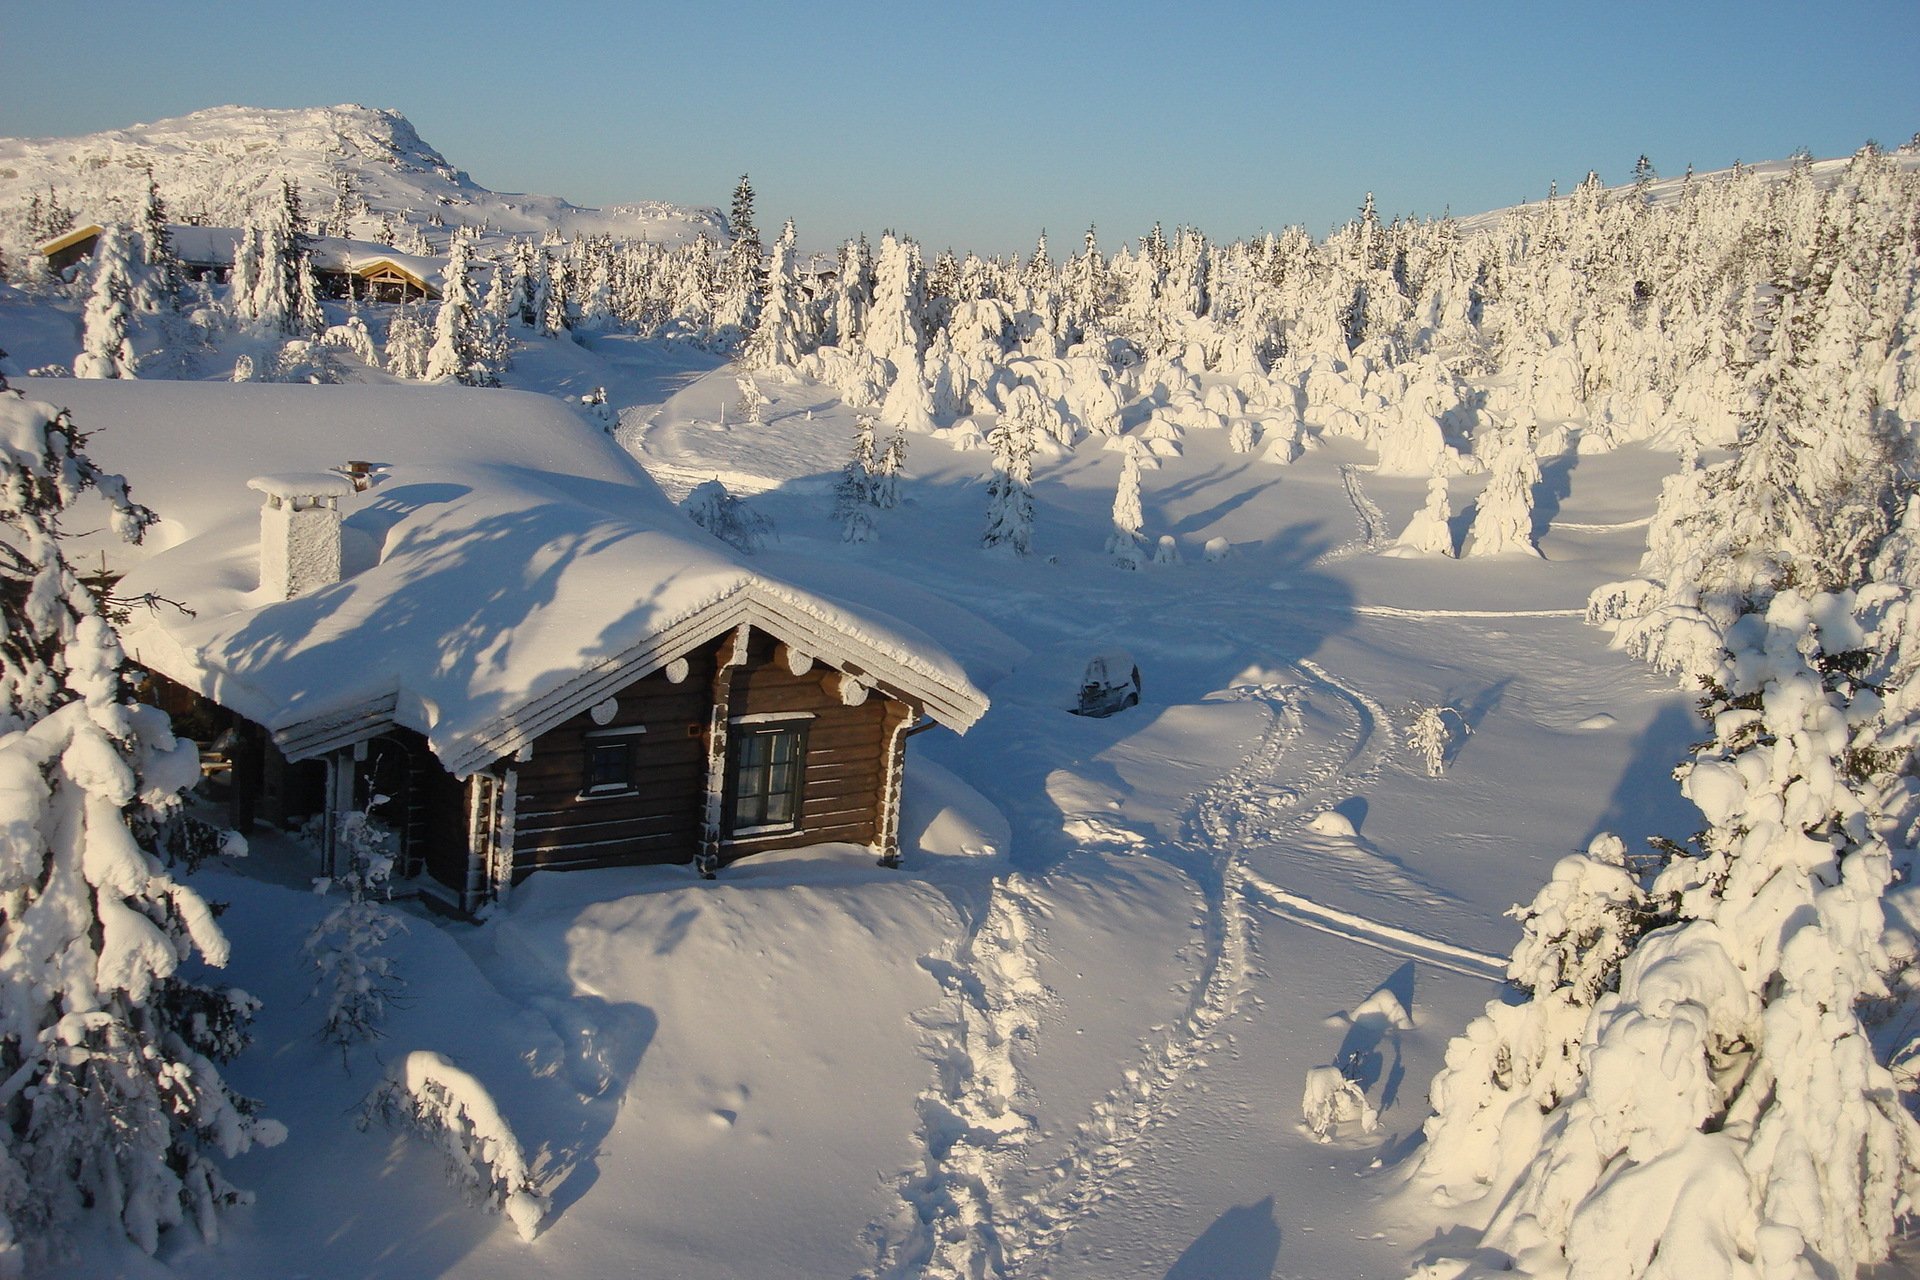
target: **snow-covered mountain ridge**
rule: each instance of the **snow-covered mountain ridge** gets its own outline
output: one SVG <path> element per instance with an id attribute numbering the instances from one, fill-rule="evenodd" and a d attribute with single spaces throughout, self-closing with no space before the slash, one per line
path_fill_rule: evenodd
<path id="1" fill-rule="evenodd" d="M 230 227 L 243 224 L 286 179 L 296 184 L 309 215 L 325 217 L 334 206 L 341 174 L 348 175 L 358 208 L 352 230 L 375 235 L 390 217 L 395 226 L 468 225 L 512 235 L 606 236 L 676 243 L 702 233 L 724 240 L 726 225 L 718 210 L 639 200 L 601 209 L 578 206 L 556 196 L 493 192 L 448 162 L 398 111 L 351 105 L 273 110 L 228 105 L 122 129 L 69 138 L 0 138 L 0 244 L 10 256 L 27 249 L 26 209 L 32 197 L 50 192 L 82 222 L 131 217 L 145 197 L 148 165 L 174 218 Z"/>

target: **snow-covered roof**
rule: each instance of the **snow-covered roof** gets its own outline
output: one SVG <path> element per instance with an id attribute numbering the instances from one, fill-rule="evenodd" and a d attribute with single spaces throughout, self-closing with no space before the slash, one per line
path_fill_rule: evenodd
<path id="1" fill-rule="evenodd" d="M 413 277 L 417 282 L 437 288 L 445 258 L 405 253 L 377 242 L 330 236 L 317 236 L 308 240 L 315 268 L 363 273 L 382 264 L 391 264 Z M 174 225 L 168 228 L 176 255 L 184 262 L 198 266 L 232 267 L 243 232 L 242 228 Z M 56 241 L 42 248 L 48 254 L 61 247 Z"/>
<path id="2" fill-rule="evenodd" d="M 247 483 L 249 489 L 274 497 L 284 499 L 302 497 L 346 497 L 355 491 L 354 483 L 343 474 L 332 471 L 303 471 L 299 472 L 283 472 L 253 477 Z"/>
<path id="3" fill-rule="evenodd" d="M 465 775 L 511 752 L 615 690 L 745 621 L 921 703 L 938 722 L 964 731 L 987 705 L 959 665 L 927 636 L 896 620 L 760 575 L 686 520 L 632 458 L 554 399 L 496 389 L 21 380 L 25 394 L 71 408 L 97 462 L 130 478 L 135 496 L 162 516 L 121 585 L 123 595 L 153 594 L 191 608 L 136 609 L 125 636 L 133 658 L 265 726 L 293 759 L 309 757 L 399 725 L 420 731 L 449 770 Z M 324 471 L 351 458 L 373 462 L 377 484 L 343 500 L 343 580 L 286 601 L 259 592 L 259 502 L 247 481 L 268 472 Z"/>
<path id="4" fill-rule="evenodd" d="M 103 228 L 98 224 L 89 223 L 75 228 L 41 244 L 38 251 L 44 255 L 50 256 L 81 242 L 102 234 Z"/>

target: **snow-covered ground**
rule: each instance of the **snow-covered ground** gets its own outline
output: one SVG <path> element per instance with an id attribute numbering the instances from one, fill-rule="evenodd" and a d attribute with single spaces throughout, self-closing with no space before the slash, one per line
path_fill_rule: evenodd
<path id="1" fill-rule="evenodd" d="M 1536 518 L 1544 558 L 1391 558 L 1369 546 L 1421 505 L 1424 480 L 1372 475 L 1368 451 L 1336 441 L 1285 467 L 1229 451 L 1224 432 L 1197 432 L 1145 482 L 1147 533 L 1175 535 L 1184 561 L 1122 573 L 1102 550 L 1120 454 L 1083 450 L 1039 467 L 1036 555 L 1024 561 L 979 552 L 988 455 L 913 435 L 902 506 L 879 514 L 877 541 L 845 545 L 828 511 L 855 421 L 826 387 L 767 376 L 764 425 L 732 424 L 736 372 L 706 357 L 613 337 L 516 358 L 514 383 L 558 392 L 603 383 L 622 410 L 618 436 L 675 496 L 716 474 L 778 526 L 757 563 L 810 589 L 882 607 L 936 636 L 989 687 L 996 705 L 968 736 L 922 735 L 912 751 L 904 871 L 874 869 L 864 851 L 835 847 L 747 862 L 706 884 L 679 868 L 537 876 L 483 927 L 414 916 L 395 953 L 409 993 L 382 1042 L 343 1061 L 315 1036 L 321 1015 L 296 943 L 329 904 L 306 888 L 312 854 L 267 835 L 249 861 L 197 874 L 236 943 L 232 973 L 266 1002 L 255 1045 L 228 1073 L 292 1134 L 230 1170 L 260 1197 L 213 1247 L 176 1236 L 155 1263 L 96 1245 L 87 1274 L 273 1276 L 824 1276 L 961 1275 L 1219 1277 L 1394 1275 L 1418 1259 L 1438 1220 L 1398 1187 L 1446 1041 L 1491 999 L 1516 927 L 1501 914 L 1599 829 L 1637 838 L 1691 825 L 1668 773 L 1698 731 L 1689 700 L 1577 617 L 1589 589 L 1632 570 L 1669 455 L 1638 447 L 1548 460 Z M 450 1188 L 424 1147 L 352 1118 L 384 1067 L 414 1048 L 442 1052 L 488 1087 L 529 1152 L 554 1208 L 532 1244 Z M 1317 1141 L 1299 1119 L 1309 1069 L 1350 1059 L 1382 1124 Z M 1105 720 L 1074 717 L 1061 704 L 1089 654 L 1127 648 L 1143 671 L 1143 703 Z M 1414 707 L 1443 704 L 1468 728 L 1436 777 L 1402 738 Z M 1410 1027 L 1380 1015 L 1382 990 L 1409 1013 Z M 1478 477 L 1455 481 L 1463 511 Z"/>

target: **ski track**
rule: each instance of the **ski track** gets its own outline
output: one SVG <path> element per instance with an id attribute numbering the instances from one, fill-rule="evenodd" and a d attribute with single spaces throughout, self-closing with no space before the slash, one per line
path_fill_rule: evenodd
<path id="1" fill-rule="evenodd" d="M 1305 679 L 1298 683 L 1237 686 L 1227 692 L 1233 699 L 1260 702 L 1271 710 L 1270 723 L 1249 755 L 1231 772 L 1192 798 L 1177 849 L 1190 857 L 1206 903 L 1205 952 L 1185 1012 L 1168 1034 L 1125 1073 L 1123 1083 L 1095 1105 L 1045 1185 L 1027 1199 L 1027 1223 L 1002 1234 L 1004 1276 L 1042 1275 L 1072 1229 L 1113 1196 L 1113 1183 L 1135 1165 L 1134 1150 L 1159 1122 L 1184 1079 L 1204 1065 L 1218 1026 L 1236 1010 L 1248 971 L 1248 902 L 1251 892 L 1303 902 L 1247 870 L 1241 852 L 1280 837 L 1284 826 L 1300 824 L 1334 793 L 1376 776 L 1385 760 L 1378 730 L 1389 718 L 1379 702 L 1304 658 L 1293 665 Z M 1330 691 L 1347 708 L 1354 726 L 1345 751 L 1322 759 L 1306 776 L 1282 788 L 1273 782 L 1303 725 L 1296 707 L 1303 687 Z M 1316 920 L 1325 931 L 1378 944 L 1401 931 L 1371 927 L 1359 919 L 1328 912 Z M 1408 935 L 1400 944 L 1428 958 L 1447 947 Z"/>
<path id="2" fill-rule="evenodd" d="M 1504 961 L 1314 902 L 1248 869 L 1246 851 L 1284 842 L 1320 812 L 1378 776 L 1395 745 L 1390 712 L 1370 695 L 1308 658 L 1288 663 L 1290 679 L 1231 687 L 1224 697 L 1262 703 L 1271 713 L 1259 739 L 1239 765 L 1188 799 L 1180 837 L 1157 852 L 1193 878 L 1203 899 L 1202 951 L 1182 1014 L 1142 1047 L 1118 1085 L 1092 1106 L 1060 1157 L 1042 1171 L 1026 1161 L 1038 1133 L 1014 1051 L 1037 1034 L 1048 992 L 1038 983 L 1028 947 L 1047 908 L 1039 887 L 1015 875 L 995 886 L 991 902 L 950 960 L 923 960 L 949 991 L 949 1000 L 923 1018 L 937 1083 L 920 1098 L 920 1165 L 902 1177 L 894 1216 L 867 1229 L 876 1262 L 861 1280 L 974 1280 L 1044 1276 L 1076 1227 L 1124 1193 L 1121 1185 L 1182 1087 L 1218 1047 L 1216 1032 L 1237 1007 L 1248 976 L 1250 908 L 1256 904 L 1297 924 L 1361 945 L 1490 982 L 1503 980 Z M 1341 468 L 1367 550 L 1386 537 L 1385 517 L 1361 489 L 1356 467 Z M 1349 726 L 1330 740 L 1302 743 L 1303 709 L 1315 695 L 1330 699 Z M 1582 617 L 1583 611 L 1398 610 L 1360 605 L 1355 612 L 1418 617 Z M 1215 616 L 1206 631 L 1215 636 L 1225 620 Z"/>
<path id="3" fill-rule="evenodd" d="M 1349 606 L 1351 612 L 1362 615 L 1416 620 L 1437 619 L 1571 618 L 1585 620 L 1586 609 L 1486 610 L 1452 609 L 1420 609 L 1381 605 L 1356 604 Z"/>
<path id="4" fill-rule="evenodd" d="M 1346 495 L 1352 507 L 1361 535 L 1359 544 L 1349 544 L 1329 555 L 1337 557 L 1376 550 L 1388 540 L 1390 531 L 1384 513 L 1365 493 L 1360 477 L 1361 468 L 1352 464 L 1342 464 L 1339 469 Z"/>
<path id="5" fill-rule="evenodd" d="M 1594 532 L 1605 532 L 1643 528 L 1650 525 L 1653 517 L 1649 515 L 1638 519 L 1614 523 L 1591 523 L 1554 520 L 1551 525 L 1552 529 Z"/>
<path id="6" fill-rule="evenodd" d="M 1295 923 L 1364 946 L 1491 982 L 1503 981 L 1503 960 L 1314 902 L 1247 868 L 1243 852 L 1283 840 L 1333 801 L 1378 776 L 1392 747 L 1389 714 L 1377 699 L 1304 657 L 1291 664 L 1297 680 L 1235 686 L 1225 696 L 1267 706 L 1270 722 L 1239 765 L 1190 799 L 1172 860 L 1195 879 L 1204 900 L 1203 954 L 1183 1014 L 1123 1072 L 1122 1082 L 1096 1103 L 1037 1188 L 1019 1195 L 1027 1144 L 1037 1135 L 1014 1055 L 1036 1032 L 1048 993 L 1038 980 L 1030 948 L 1045 901 L 1017 874 L 995 885 L 991 901 L 953 961 L 923 960 L 950 992 L 950 1002 L 924 1016 L 938 1083 L 920 1098 L 922 1166 L 903 1177 L 897 1217 L 869 1227 L 877 1262 L 864 1280 L 981 1280 L 985 1277 L 1042 1277 L 1076 1227 L 1112 1200 L 1171 1101 L 1218 1046 L 1214 1033 L 1237 1008 L 1249 971 L 1249 904 L 1258 903 Z M 1299 708 L 1315 693 L 1332 696 L 1352 725 L 1345 735 L 1313 747 L 1312 759 L 1293 760 L 1304 725 Z"/>
<path id="7" fill-rule="evenodd" d="M 1265 904 L 1300 925 L 1405 958 L 1415 960 L 1464 975 L 1498 983 L 1505 982 L 1505 961 L 1495 956 L 1475 951 L 1326 906 L 1283 889 L 1250 870 L 1243 877 L 1247 890 L 1265 900 Z"/>

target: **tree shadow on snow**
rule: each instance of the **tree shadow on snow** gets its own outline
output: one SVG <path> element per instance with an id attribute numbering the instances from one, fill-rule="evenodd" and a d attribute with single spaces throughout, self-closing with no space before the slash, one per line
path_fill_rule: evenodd
<path id="1" fill-rule="evenodd" d="M 1384 1012 L 1367 1008 L 1364 1001 L 1360 1011 L 1353 1017 L 1335 1060 L 1347 1075 L 1366 1092 L 1371 1093 L 1376 1084 L 1380 1084 L 1379 1109 L 1384 1112 L 1394 1104 L 1406 1073 L 1399 1038 L 1399 1030 Z M 1417 966 L 1410 960 L 1394 971 L 1370 996 L 1384 992 L 1391 995 L 1410 1016 L 1413 1006 Z"/>
<path id="2" fill-rule="evenodd" d="M 1275 1199 L 1270 1195 L 1255 1204 L 1235 1206 L 1222 1213 L 1180 1256 L 1165 1275 L 1165 1280 L 1270 1280 L 1278 1259 L 1283 1236 L 1275 1219 Z"/>
<path id="3" fill-rule="evenodd" d="M 1533 487 L 1532 533 L 1536 544 L 1548 531 L 1562 504 L 1571 492 L 1571 472 L 1578 466 L 1578 456 L 1571 451 L 1541 463 L 1541 482 Z"/>
<path id="4" fill-rule="evenodd" d="M 1602 831 L 1622 836 L 1631 854 L 1645 851 L 1645 838 L 1656 834 L 1679 839 L 1702 828 L 1701 813 L 1682 795 L 1672 775 L 1674 768 L 1688 758 L 1690 745 L 1705 735 L 1702 722 L 1690 708 L 1675 700 L 1664 705 L 1641 736 L 1616 783 L 1607 806 L 1580 843 L 1582 847 Z"/>

